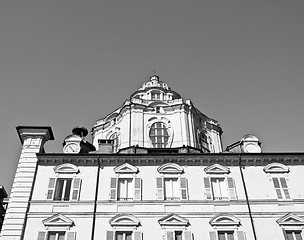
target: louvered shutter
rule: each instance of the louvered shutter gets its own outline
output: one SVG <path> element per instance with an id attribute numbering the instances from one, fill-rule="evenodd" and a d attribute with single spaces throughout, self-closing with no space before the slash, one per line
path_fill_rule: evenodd
<path id="1" fill-rule="evenodd" d="M 142 232 L 140 231 L 134 231 L 133 233 L 134 237 L 133 240 L 142 240 Z"/>
<path id="2" fill-rule="evenodd" d="M 217 240 L 216 232 L 215 231 L 211 231 L 209 232 L 210 240 Z"/>
<path id="3" fill-rule="evenodd" d="M 174 240 L 174 232 L 172 231 L 166 231 L 166 240 Z"/>
<path id="4" fill-rule="evenodd" d="M 184 231 L 183 234 L 183 240 L 192 240 L 192 235 L 191 231 Z"/>
<path id="5" fill-rule="evenodd" d="M 228 184 L 228 190 L 230 198 L 230 199 L 234 200 L 237 199 L 236 191 L 235 186 L 234 179 L 230 177 L 227 178 Z"/>
<path id="6" fill-rule="evenodd" d="M 212 194 L 211 187 L 210 178 L 206 177 L 205 179 L 204 177 L 204 181 L 205 193 L 206 199 L 212 199 Z"/>
<path id="7" fill-rule="evenodd" d="M 237 231 L 237 240 L 246 240 L 245 233 L 242 231 Z"/>
<path id="8" fill-rule="evenodd" d="M 116 240 L 114 238 L 115 236 L 114 231 L 107 231 L 106 234 L 106 240 Z"/>
<path id="9" fill-rule="evenodd" d="M 134 181 L 134 200 L 141 200 L 142 197 L 141 192 L 141 179 L 139 178 L 135 178 Z"/>
<path id="10" fill-rule="evenodd" d="M 117 200 L 117 178 L 111 178 L 110 185 L 110 200 Z"/>
<path id="11" fill-rule="evenodd" d="M 285 199 L 289 199 L 291 198 L 289 192 L 289 191 L 286 180 L 284 177 L 281 177 L 280 179 L 281 185 L 285 198 Z"/>
<path id="12" fill-rule="evenodd" d="M 74 178 L 72 191 L 72 195 L 71 199 L 74 200 L 79 200 L 80 191 L 81 185 L 81 179 L 79 178 Z"/>
<path id="13" fill-rule="evenodd" d="M 283 199 L 283 198 L 280 185 L 279 180 L 277 177 L 274 177 L 272 178 L 274 186 L 277 196 L 278 199 Z"/>
<path id="14" fill-rule="evenodd" d="M 49 181 L 47 195 L 47 199 L 52 200 L 54 195 L 56 182 L 56 178 L 50 178 Z"/>
<path id="15" fill-rule="evenodd" d="M 187 183 L 187 179 L 185 178 L 180 178 L 180 182 L 181 198 L 183 200 L 188 200 L 188 192 Z"/>
<path id="16" fill-rule="evenodd" d="M 39 231 L 38 234 L 37 240 L 45 240 L 46 234 L 46 232 L 44 231 Z"/>
<path id="17" fill-rule="evenodd" d="M 164 189 L 163 178 L 156 178 L 157 192 L 157 200 L 163 200 L 164 198 Z"/>
<path id="18" fill-rule="evenodd" d="M 76 238 L 76 232 L 67 232 L 67 236 L 66 240 L 75 240 Z"/>

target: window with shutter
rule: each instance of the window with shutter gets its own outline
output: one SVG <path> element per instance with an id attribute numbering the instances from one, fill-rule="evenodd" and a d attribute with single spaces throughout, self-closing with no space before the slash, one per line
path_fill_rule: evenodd
<path id="1" fill-rule="evenodd" d="M 166 232 L 166 240 L 192 240 L 192 233 L 190 231 L 174 230 L 169 230 L 167 231 Z"/>
<path id="2" fill-rule="evenodd" d="M 50 178 L 48 188 L 47 195 L 47 199 L 53 199 L 51 200 L 61 201 L 78 200 L 79 198 L 80 189 L 81 183 L 81 179 L 79 178 L 54 178 Z"/>
<path id="3" fill-rule="evenodd" d="M 126 201 L 141 200 L 141 186 L 142 188 L 141 179 L 139 178 L 111 178 L 110 187 L 110 200 Z"/>
<path id="4" fill-rule="evenodd" d="M 205 193 L 206 199 L 221 200 L 227 200 L 231 199 L 232 200 L 237 199 L 236 190 L 234 180 L 232 177 L 226 177 L 228 178 L 222 177 L 205 177 L 204 179 Z"/>
<path id="5" fill-rule="evenodd" d="M 157 191 L 157 199 L 160 200 L 166 200 L 175 201 L 184 200 L 188 200 L 188 191 L 187 180 L 186 178 L 170 177 L 166 177 L 162 178 L 158 178 L 156 179 Z"/>
<path id="6" fill-rule="evenodd" d="M 239 231 L 241 230 L 236 231 L 237 228 L 241 226 L 241 222 L 238 218 L 231 214 L 219 214 L 215 216 L 210 220 L 210 225 L 214 227 L 214 230 L 217 230 L 209 233 L 210 237 L 210 240 L 245 240 L 245 234 L 243 231 Z"/>
<path id="7" fill-rule="evenodd" d="M 45 231 L 41 231 L 37 233 L 39 234 L 38 235 L 37 240 L 45 240 L 46 232 Z"/>
<path id="8" fill-rule="evenodd" d="M 55 232 L 52 231 L 48 232 L 48 235 L 47 240 L 65 240 L 66 233 L 64 232 Z"/>
<path id="9" fill-rule="evenodd" d="M 287 182 L 285 177 L 273 177 L 272 179 L 273 183 L 277 196 L 278 199 L 281 200 L 287 200 L 291 199 L 288 186 L 287 187 Z"/>

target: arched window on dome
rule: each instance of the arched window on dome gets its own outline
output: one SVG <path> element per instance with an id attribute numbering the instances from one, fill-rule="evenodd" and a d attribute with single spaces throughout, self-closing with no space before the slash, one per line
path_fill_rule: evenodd
<path id="1" fill-rule="evenodd" d="M 166 124 L 160 121 L 159 121 L 152 124 L 149 133 L 149 137 L 154 148 L 163 148 L 167 147 L 169 139 L 169 132 L 167 127 Z"/>
<path id="2" fill-rule="evenodd" d="M 118 133 L 116 132 L 114 133 L 110 136 L 111 137 L 109 138 L 113 140 L 113 151 L 115 154 L 118 150 L 119 146 L 119 142 Z"/>

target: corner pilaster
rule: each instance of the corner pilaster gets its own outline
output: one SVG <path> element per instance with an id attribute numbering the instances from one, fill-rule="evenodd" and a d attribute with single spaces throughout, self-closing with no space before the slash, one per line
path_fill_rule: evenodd
<path id="1" fill-rule="evenodd" d="M 53 133 L 51 127 L 29 126 L 18 126 L 16 129 L 22 144 L 22 148 L 14 180 L 9 199 L 8 208 L 5 217 L 0 238 L 2 240 L 22 240 L 26 221 L 26 217 L 33 188 L 33 184 L 36 172 L 37 158 L 36 153 L 44 153 L 44 144 L 49 140 L 54 140 Z"/>

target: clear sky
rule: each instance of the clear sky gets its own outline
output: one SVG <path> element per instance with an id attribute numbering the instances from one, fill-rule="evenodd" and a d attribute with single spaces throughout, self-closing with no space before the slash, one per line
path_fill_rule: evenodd
<path id="1" fill-rule="evenodd" d="M 59 0 L 45 1 L 37 0 L 13 1 L 1 1 L 0 9 L 0 123 L 1 136 L 0 143 L 1 158 L 0 173 L 0 184 L 10 191 L 19 157 L 21 146 L 15 127 L 19 125 L 28 125 L 51 126 L 56 139 L 46 144 L 46 152 L 62 152 L 62 142 L 75 125 L 83 125 L 90 130 L 95 122 L 117 108 L 152 75 L 153 71 L 174 90 L 181 94 L 183 98 L 192 100 L 195 106 L 208 116 L 219 121 L 223 129 L 223 147 L 240 140 L 244 134 L 253 133 L 261 140 L 263 152 L 304 152 L 304 45 L 304 0 L 288 1 L 284 0 L 252 1 L 237 0 L 223 1 L 192 0 L 188 1 L 174 0 L 100 1 Z"/>

